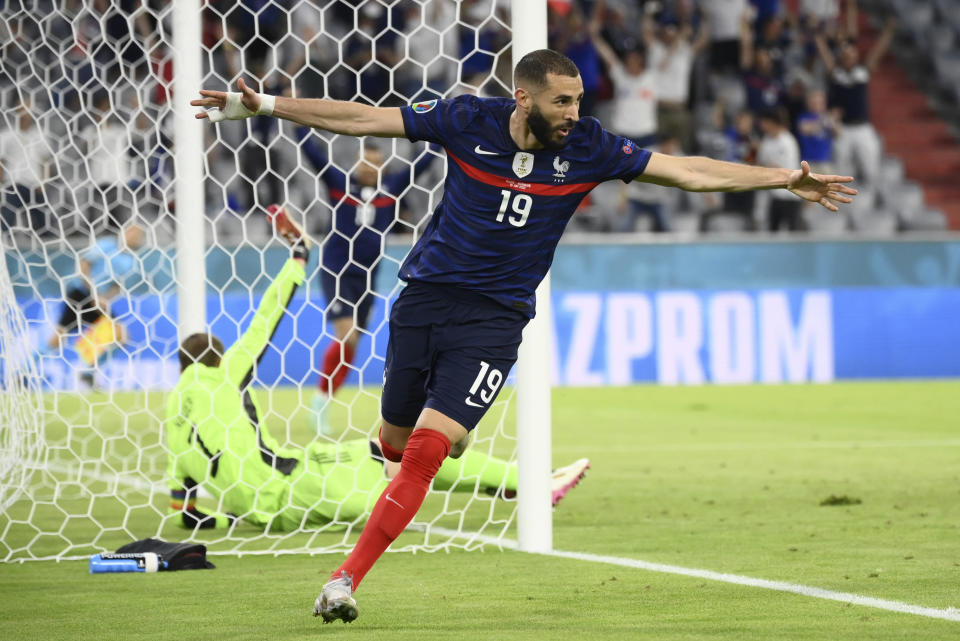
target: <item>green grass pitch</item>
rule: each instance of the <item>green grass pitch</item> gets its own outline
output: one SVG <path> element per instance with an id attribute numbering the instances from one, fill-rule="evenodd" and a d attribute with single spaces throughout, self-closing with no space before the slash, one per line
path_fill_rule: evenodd
<path id="1" fill-rule="evenodd" d="M 783 386 L 557 389 L 554 394 L 553 460 L 556 466 L 585 455 L 594 463 L 589 477 L 561 503 L 554 515 L 555 548 L 769 579 L 941 609 L 960 606 L 960 381 Z M 183 640 L 361 638 L 367 640 L 428 639 L 653 639 L 665 641 L 695 639 L 960 639 L 960 623 L 751 587 L 606 564 L 488 549 L 484 551 L 385 555 L 359 590 L 360 619 L 349 625 L 326 625 L 311 615 L 312 602 L 340 555 L 213 557 L 217 570 L 148 575 L 88 575 L 85 561 L 0 563 L 0 640 L 119 639 Z M 141 395 L 115 412 L 121 439 L 82 437 L 75 446 L 118 455 L 125 465 L 144 465 L 156 458 L 155 436 L 137 434 L 127 415 L 162 408 L 162 395 Z M 110 411 L 93 398 L 63 398 L 75 415 Z M 299 401 L 283 392 L 268 400 L 275 421 Z M 357 403 L 357 423 L 370 424 L 376 402 Z M 9 517 L 26 508 L 18 504 L 0 516 L 0 532 Z M 15 546 L 22 532 L 12 531 L 3 544 Z M 141 452 L 114 451 L 132 442 Z"/>

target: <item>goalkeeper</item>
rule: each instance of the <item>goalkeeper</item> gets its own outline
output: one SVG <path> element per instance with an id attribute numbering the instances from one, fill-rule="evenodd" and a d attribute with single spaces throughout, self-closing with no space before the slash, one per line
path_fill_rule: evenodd
<path id="1" fill-rule="evenodd" d="M 206 333 L 192 334 L 182 342 L 179 352 L 181 375 L 167 402 L 166 439 L 169 456 L 168 472 L 172 511 L 186 528 L 228 527 L 236 517 L 255 525 L 283 531 L 306 527 L 319 527 L 335 521 L 345 525 L 367 516 L 390 479 L 401 465 L 385 461 L 376 442 L 360 440 L 331 444 L 313 442 L 304 450 L 283 450 L 261 422 L 261 411 L 251 389 L 255 369 L 298 286 L 304 281 L 310 242 L 281 208 L 272 218 L 277 230 L 292 246 L 292 255 L 265 294 L 249 327 L 231 348 L 225 351 L 219 338 Z M 434 490 L 459 489 L 472 492 L 476 484 L 490 494 L 500 489 L 509 497 L 517 490 L 517 466 L 470 450 L 460 459 L 446 459 L 435 480 Z M 555 472 L 554 504 L 575 485 L 586 468 L 586 460 Z M 195 503 L 200 485 L 220 502 L 219 512 L 201 511 Z"/>

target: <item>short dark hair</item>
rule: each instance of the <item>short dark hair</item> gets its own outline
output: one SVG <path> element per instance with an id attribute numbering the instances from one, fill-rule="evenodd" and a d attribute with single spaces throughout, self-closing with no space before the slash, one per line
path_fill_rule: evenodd
<path id="1" fill-rule="evenodd" d="M 549 49 L 538 49 L 523 56 L 517 64 L 514 71 L 514 84 L 518 87 L 525 83 L 531 88 L 538 89 L 543 87 L 546 83 L 548 74 L 576 77 L 580 75 L 579 70 L 574 62 L 565 55 Z"/>
<path id="2" fill-rule="evenodd" d="M 759 116 L 759 120 L 772 122 L 782 127 L 787 127 L 787 120 L 785 116 L 785 111 L 783 108 L 773 107 L 767 107 L 760 112 Z"/>
<path id="3" fill-rule="evenodd" d="M 194 333 L 182 341 L 179 350 L 179 359 L 181 372 L 191 365 L 201 363 L 209 367 L 217 367 L 224 353 L 224 347 L 220 339 L 213 335 L 205 333 Z"/>

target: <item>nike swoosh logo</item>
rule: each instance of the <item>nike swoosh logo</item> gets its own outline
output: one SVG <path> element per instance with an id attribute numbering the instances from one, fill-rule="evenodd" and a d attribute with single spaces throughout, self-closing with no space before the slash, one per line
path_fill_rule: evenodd
<path id="1" fill-rule="evenodd" d="M 465 399 L 465 403 L 470 406 L 475 407 L 485 407 L 481 404 L 477 403 L 470 398 L 468 397 Z"/>
<path id="2" fill-rule="evenodd" d="M 474 150 L 475 153 L 482 155 L 502 155 L 498 152 L 488 151 L 483 149 L 478 145 L 477 145 Z"/>
<path id="3" fill-rule="evenodd" d="M 402 509 L 405 509 L 404 506 L 397 501 L 391 497 L 389 493 L 388 492 L 385 496 L 385 500 L 392 502 L 397 505 Z"/>

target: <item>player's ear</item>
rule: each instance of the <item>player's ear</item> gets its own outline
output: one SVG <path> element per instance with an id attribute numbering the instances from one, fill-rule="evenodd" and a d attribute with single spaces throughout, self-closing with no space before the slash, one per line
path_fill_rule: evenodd
<path id="1" fill-rule="evenodd" d="M 514 95 L 517 105 L 526 110 L 530 109 L 532 102 L 532 96 L 528 90 L 522 87 L 517 87 L 514 92 Z"/>

